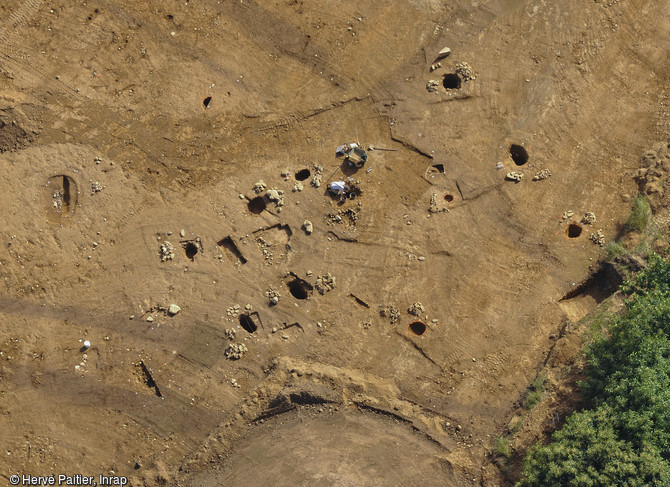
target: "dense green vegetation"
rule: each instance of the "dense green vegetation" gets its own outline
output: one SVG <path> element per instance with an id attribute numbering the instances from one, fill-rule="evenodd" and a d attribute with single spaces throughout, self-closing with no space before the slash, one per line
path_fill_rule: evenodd
<path id="1" fill-rule="evenodd" d="M 537 445 L 530 450 L 525 460 L 523 477 L 516 487 L 572 486 L 576 487 L 635 486 L 670 486 L 670 264 L 654 254 L 648 268 L 622 287 L 628 297 L 626 314 L 614 316 L 609 327 L 609 334 L 595 340 L 588 348 L 588 378 L 583 385 L 584 398 L 588 408 L 572 414 L 561 429 L 554 433 L 551 443 L 545 446 Z"/>

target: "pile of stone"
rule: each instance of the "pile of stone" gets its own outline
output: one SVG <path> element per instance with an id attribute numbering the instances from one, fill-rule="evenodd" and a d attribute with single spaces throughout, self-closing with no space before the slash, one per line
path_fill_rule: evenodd
<path id="1" fill-rule="evenodd" d="M 595 213 L 591 212 L 587 212 L 584 216 L 581 221 L 583 224 L 590 225 L 595 223 L 596 221 L 596 217 Z"/>
<path id="2" fill-rule="evenodd" d="M 227 308 L 227 314 L 229 317 L 233 317 L 233 318 L 238 316 L 240 311 L 240 307 L 239 303 Z"/>
<path id="3" fill-rule="evenodd" d="M 478 77 L 475 72 L 467 62 L 461 62 L 456 65 L 456 73 L 460 75 L 464 82 L 468 82 L 469 81 L 474 80 Z"/>
<path id="4" fill-rule="evenodd" d="M 590 239 L 593 243 L 598 245 L 602 247 L 603 246 L 605 245 L 605 236 L 602 231 L 603 230 L 599 230 L 595 233 L 591 234 Z"/>
<path id="5" fill-rule="evenodd" d="M 269 300 L 271 305 L 277 305 L 278 303 L 281 298 L 281 296 L 280 292 L 274 289 L 271 288 L 265 293 Z"/>
<path id="6" fill-rule="evenodd" d="M 435 80 L 429 80 L 426 85 L 426 90 L 429 92 L 437 92 L 439 85 L 439 81 Z"/>
<path id="7" fill-rule="evenodd" d="M 266 195 L 270 201 L 274 202 L 277 207 L 280 207 L 284 205 L 284 202 L 283 191 L 273 188 L 269 190 L 268 190 L 266 194 Z"/>
<path id="8" fill-rule="evenodd" d="M 546 179 L 552 175 L 550 171 L 547 169 L 542 169 L 541 171 L 537 172 L 533 178 L 533 181 L 545 180 Z"/>
<path id="9" fill-rule="evenodd" d="M 238 360 L 243 357 L 243 356 L 248 350 L 245 344 L 232 343 L 228 345 L 224 352 L 226 357 L 231 360 Z"/>
<path id="10" fill-rule="evenodd" d="M 54 199 L 53 204 L 54 208 L 60 213 L 62 211 L 63 195 L 63 190 L 59 190 L 55 192 L 54 191 L 53 198 Z"/>
<path id="11" fill-rule="evenodd" d="M 505 179 L 508 180 L 513 181 L 517 183 L 521 181 L 522 181 L 523 177 L 524 177 L 523 173 L 519 173 L 511 171 L 513 172 L 507 172 Z"/>
<path id="12" fill-rule="evenodd" d="M 562 218 L 566 220 L 571 218 L 574 216 L 574 212 L 571 210 L 567 210 L 563 213 Z"/>
<path id="13" fill-rule="evenodd" d="M 311 185 L 318 188 L 321 185 L 322 181 L 323 166 L 321 165 L 314 165 L 314 174 L 312 178 Z"/>
<path id="14" fill-rule="evenodd" d="M 306 234 L 309 235 L 313 233 L 313 225 L 311 221 L 307 220 L 306 219 L 303 223 L 302 227 Z"/>
<path id="15" fill-rule="evenodd" d="M 226 329 L 225 332 L 226 337 L 231 341 L 233 341 L 235 338 L 236 334 L 236 330 L 234 329 Z"/>
<path id="16" fill-rule="evenodd" d="M 175 256 L 175 250 L 173 245 L 168 241 L 164 241 L 160 247 L 160 253 L 161 263 L 169 260 L 173 260 Z"/>
<path id="17" fill-rule="evenodd" d="M 379 310 L 380 316 L 388 318 L 391 324 L 396 324 L 400 317 L 399 309 L 394 306 L 390 305 L 380 305 Z"/>
<path id="18" fill-rule="evenodd" d="M 99 192 L 102 191 L 103 187 L 99 182 L 96 181 L 91 183 L 91 195 L 95 195 L 94 194 Z"/>
<path id="19" fill-rule="evenodd" d="M 267 186 L 265 182 L 262 180 L 258 180 L 254 185 L 254 193 L 259 194 L 266 190 Z"/>
<path id="20" fill-rule="evenodd" d="M 420 316 L 424 314 L 425 310 L 421 302 L 414 302 L 408 309 L 408 313 L 414 316 Z"/>
<path id="21" fill-rule="evenodd" d="M 335 278 L 330 273 L 326 273 L 324 276 L 319 275 L 316 280 L 315 285 L 316 290 L 322 295 L 330 291 L 335 288 L 336 284 Z"/>
<path id="22" fill-rule="evenodd" d="M 299 192 L 303 191 L 304 187 L 302 182 L 297 182 L 292 189 L 293 192 Z"/>

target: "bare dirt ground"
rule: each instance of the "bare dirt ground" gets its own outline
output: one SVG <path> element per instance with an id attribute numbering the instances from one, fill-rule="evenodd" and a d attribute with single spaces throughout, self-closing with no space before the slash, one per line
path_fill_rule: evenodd
<path id="1" fill-rule="evenodd" d="M 548 359 L 557 370 L 574 362 L 580 340 L 566 332 L 608 293 L 608 285 L 574 292 L 605 251 L 588 238 L 600 229 L 607 241 L 619 236 L 630 208 L 642 152 L 669 133 L 670 5 L 666 0 L 462 1 L 319 2 L 285 1 L 6 1 L 0 7 L 0 278 L 0 475 L 114 474 L 128 476 L 137 486 L 279 485 L 502 485 L 507 481 L 492 459 L 493 442 L 508 426 L 527 387 Z M 365 167 L 354 174 L 334 153 L 339 144 L 353 141 L 373 148 Z M 363 195 L 342 204 L 327 195 L 326 184 L 349 176 L 358 181 Z M 444 89 L 441 79 L 465 61 L 477 76 L 457 89 Z M 267 199 L 250 206 L 256 181 L 283 192 L 283 206 Z M 509 153 L 512 143 L 527 149 L 528 161 L 518 167 Z M 452 52 L 433 73 L 429 70 L 439 50 L 448 45 Z M 329 272 L 336 287 L 321 294 L 314 285 Z M 161 245 L 172 244 L 174 258 L 161 261 Z M 420 319 L 428 328 L 415 335 L 407 325 Z M 520 183 L 504 180 L 510 170 L 525 174 Z M 231 361 L 229 345 L 241 345 L 242 357 Z M 598 216 L 591 226 L 579 222 L 586 211 Z M 407 311 L 417 301 L 425 309 L 418 318 Z M 547 180 L 531 180 L 543 168 L 552 172 Z M 267 290 L 279 291 L 279 303 L 271 306 Z M 322 165 L 322 185 L 310 184 Z M 435 93 L 425 89 L 430 79 L 439 81 Z M 302 231 L 304 220 L 313 222 L 313 234 Z M 399 310 L 398 320 L 389 319 L 389 305 Z M 182 308 L 176 315 L 166 312 L 171 303 Z"/>

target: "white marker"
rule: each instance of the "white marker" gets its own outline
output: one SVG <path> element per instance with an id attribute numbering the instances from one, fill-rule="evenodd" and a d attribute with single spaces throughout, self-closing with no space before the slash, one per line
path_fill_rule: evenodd
<path id="1" fill-rule="evenodd" d="M 91 345 L 90 343 L 91 342 L 87 340 L 85 341 L 84 342 L 84 349 L 89 349 Z"/>

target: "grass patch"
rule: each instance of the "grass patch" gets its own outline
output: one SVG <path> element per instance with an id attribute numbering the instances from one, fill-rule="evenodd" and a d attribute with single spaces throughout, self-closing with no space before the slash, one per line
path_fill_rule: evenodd
<path id="1" fill-rule="evenodd" d="M 542 398 L 548 378 L 545 373 L 539 373 L 530 385 L 526 396 L 523 403 L 523 407 L 529 410 L 539 403 Z"/>
<path id="2" fill-rule="evenodd" d="M 630 216 L 625 224 L 626 229 L 642 232 L 646 229 L 652 214 L 649 202 L 646 196 L 641 194 L 635 198 Z"/>
<path id="3" fill-rule="evenodd" d="M 494 442 L 493 451 L 494 455 L 504 457 L 509 459 L 510 455 L 510 439 L 506 437 L 501 436 L 496 438 Z"/>
<path id="4" fill-rule="evenodd" d="M 606 249 L 610 258 L 613 258 L 627 254 L 627 251 L 624 246 L 619 243 L 614 241 L 611 241 L 607 244 Z"/>

